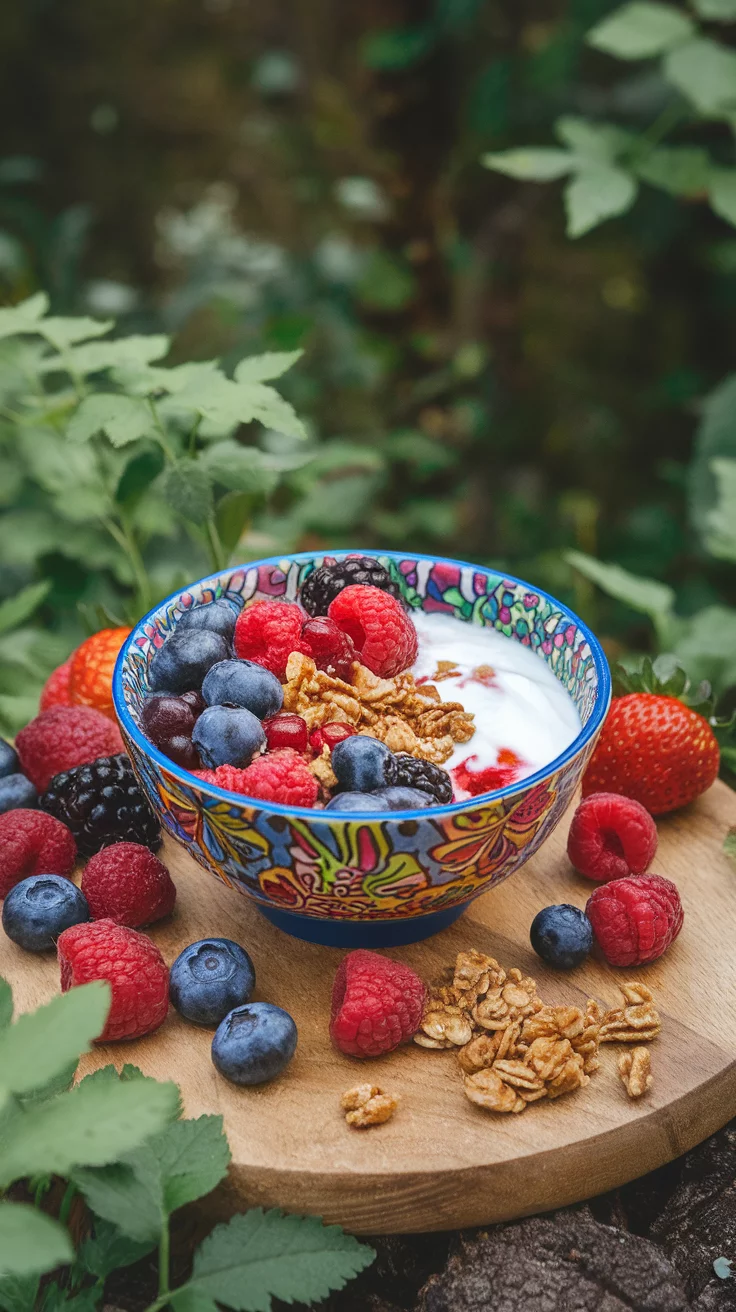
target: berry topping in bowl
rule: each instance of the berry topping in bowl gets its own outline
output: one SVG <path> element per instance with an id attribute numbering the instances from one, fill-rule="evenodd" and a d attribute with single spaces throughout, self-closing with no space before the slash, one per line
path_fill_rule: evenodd
<path id="1" fill-rule="evenodd" d="M 294 713 L 284 712 L 263 721 L 263 726 L 269 751 L 277 750 L 281 748 L 291 748 L 300 753 L 306 752 L 310 743 L 306 721 L 300 716 Z"/>
<path id="2" fill-rule="evenodd" d="M 385 678 L 393 677 L 412 666 L 417 656 L 418 642 L 415 626 L 400 604 L 393 596 L 376 588 L 357 585 L 350 585 L 338 593 L 329 606 L 329 618 L 351 638 L 361 663 L 378 676 Z"/>
<path id="3" fill-rule="evenodd" d="M 242 602 L 220 597 L 211 602 L 193 607 L 183 613 L 177 621 L 176 632 L 208 631 L 219 635 L 232 645 L 236 620 L 242 606 Z"/>
<path id="4" fill-rule="evenodd" d="M 206 630 L 181 631 L 175 630 L 152 658 L 149 669 L 149 685 L 151 690 L 178 693 L 194 690 L 200 690 L 207 671 L 216 663 L 227 659 L 231 656 L 230 644 L 220 634 Z"/>
<path id="5" fill-rule="evenodd" d="M 370 792 L 394 783 L 396 769 L 395 758 L 386 745 L 376 739 L 366 735 L 353 735 L 337 743 L 332 751 L 332 767 L 342 790 L 356 792 Z"/>
<path id="6" fill-rule="evenodd" d="M 261 721 L 249 710 L 242 707 L 214 705 L 203 711 L 196 723 L 192 736 L 192 741 L 204 766 L 211 769 L 227 764 L 245 767 L 265 745 L 266 737 Z"/>
<path id="7" fill-rule="evenodd" d="M 284 680 L 288 658 L 291 652 L 300 650 L 301 634 L 305 616 L 300 607 L 294 604 L 279 601 L 273 602 L 258 601 L 245 608 L 236 621 L 234 637 L 235 653 L 239 658 L 255 662 L 266 667 L 280 680 Z"/>
<path id="8" fill-rule="evenodd" d="M 350 682 L 353 664 L 358 657 L 351 637 L 340 629 L 334 621 L 326 616 L 319 616 L 306 621 L 302 629 L 300 649 L 314 659 L 317 668 L 346 681 Z"/>
<path id="9" fill-rule="evenodd" d="M 339 592 L 352 585 L 372 586 L 399 598 L 399 590 L 386 569 L 374 558 L 363 556 L 351 556 L 339 562 L 318 567 L 308 575 L 301 592 L 301 604 L 310 616 L 327 615 L 330 604 Z"/>
<path id="10" fill-rule="evenodd" d="M 202 683 L 202 695 L 208 706 L 221 705 L 241 707 L 250 711 L 260 720 L 276 715 L 281 708 L 283 701 L 283 690 L 280 681 L 269 669 L 254 661 L 243 659 L 233 659 L 218 663 L 210 668 Z"/>

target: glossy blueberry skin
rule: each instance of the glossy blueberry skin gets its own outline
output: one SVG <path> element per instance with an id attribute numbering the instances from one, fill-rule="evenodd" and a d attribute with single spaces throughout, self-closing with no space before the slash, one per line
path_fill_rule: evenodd
<path id="1" fill-rule="evenodd" d="M 2 914 L 2 924 L 7 936 L 23 949 L 33 952 L 42 952 L 54 949 L 59 935 L 70 926 L 91 920 L 90 910 L 86 899 L 79 888 L 68 879 L 52 874 L 40 874 L 25 879 L 13 887 L 4 900 Z"/>
<path id="2" fill-rule="evenodd" d="M 593 947 L 593 929 L 590 921 L 582 910 L 570 904 L 560 904 L 546 907 L 536 914 L 531 926 L 530 937 L 532 947 L 545 963 L 557 969 L 572 970 L 586 959 Z"/>
<path id="3" fill-rule="evenodd" d="M 255 986 L 255 970 L 249 954 L 236 942 L 222 938 L 213 938 L 195 942 L 184 949 L 175 960 L 170 971 L 170 997 L 172 1004 L 185 1019 L 197 1025 L 214 1027 L 218 1025 L 230 1011 L 248 1001 Z"/>
<path id="4" fill-rule="evenodd" d="M 392 783 L 396 772 L 395 758 L 389 749 L 377 739 L 361 735 L 353 735 L 336 744 L 331 753 L 332 767 L 343 791 L 371 792 Z"/>
<path id="5" fill-rule="evenodd" d="M 352 791 L 337 793 L 326 803 L 324 810 L 339 812 L 385 811 L 390 809 L 388 801 L 378 793 L 364 793 Z"/>
<path id="6" fill-rule="evenodd" d="M 213 769 L 222 764 L 231 764 L 237 766 L 247 766 L 264 745 L 266 740 L 260 720 L 250 711 L 244 708 L 233 708 L 221 706 L 213 706 L 207 708 L 197 720 L 192 736 L 192 741 L 198 752 L 203 765 L 207 768 Z"/>
<path id="7" fill-rule="evenodd" d="M 11 775 L 19 772 L 19 762 L 17 754 L 12 746 L 4 739 L 0 737 L 0 778 L 4 778 Z"/>
<path id="8" fill-rule="evenodd" d="M 151 692 L 164 691 L 175 694 L 200 689 L 207 671 L 219 661 L 225 660 L 231 655 L 228 641 L 219 634 L 204 630 L 195 630 L 191 632 L 180 632 L 178 628 L 167 639 L 163 647 L 158 650 L 152 658 L 149 670 L 149 685 Z"/>
<path id="9" fill-rule="evenodd" d="M 296 1024 L 286 1011 L 270 1003 L 249 1003 L 230 1012 L 219 1025 L 212 1042 L 212 1060 L 218 1072 L 231 1082 L 240 1085 L 259 1084 L 274 1078 L 281 1073 L 294 1055 L 298 1037 Z"/>
<path id="10" fill-rule="evenodd" d="M 38 804 L 38 794 L 33 784 L 22 773 L 14 773 L 0 779 L 0 814 L 17 808 L 35 809 Z"/>
<path id="11" fill-rule="evenodd" d="M 422 790 L 403 785 L 393 785 L 377 790 L 373 795 L 382 799 L 387 803 L 390 810 L 409 810 L 423 808 L 436 804 L 436 799 L 428 793 Z"/>
<path id="12" fill-rule="evenodd" d="M 283 705 L 283 688 L 278 678 L 268 669 L 252 661 L 240 659 L 221 661 L 209 670 L 203 682 L 202 693 L 207 705 L 233 705 L 247 709 L 261 720 L 277 714 Z"/>
<path id="13" fill-rule="evenodd" d="M 236 609 L 236 604 L 221 597 L 211 602 L 194 607 L 183 614 L 177 622 L 176 632 L 209 631 L 220 635 L 232 644 L 235 625 L 242 603 Z"/>

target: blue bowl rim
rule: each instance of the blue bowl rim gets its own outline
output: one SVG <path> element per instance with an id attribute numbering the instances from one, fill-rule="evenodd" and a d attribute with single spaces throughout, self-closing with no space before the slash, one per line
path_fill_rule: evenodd
<path id="1" fill-rule="evenodd" d="M 349 547 L 281 554 L 226 567 L 173 592 L 159 602 L 133 627 L 118 655 L 113 675 L 113 701 L 116 713 L 125 731 L 144 755 L 150 757 L 180 783 L 220 800 L 286 817 L 293 816 L 329 824 L 365 823 L 387 820 L 398 823 L 427 818 L 428 810 L 432 818 L 458 814 L 490 801 L 495 802 L 527 791 L 559 771 L 579 755 L 604 721 L 611 699 L 611 678 L 608 663 L 598 639 L 583 621 L 551 594 L 507 572 L 450 558 L 414 552 Z M 595 704 L 588 722 L 565 751 L 537 771 L 514 784 L 461 801 L 425 809 L 337 813 L 270 802 L 225 790 L 201 780 L 175 763 L 149 741 L 135 723 L 123 696 L 122 671 L 129 651 L 140 631 L 160 610 L 189 590 L 219 581 L 223 574 L 267 566 L 280 567 L 284 561 L 306 562 L 320 555 L 341 557 L 353 553 L 400 560 L 426 560 L 474 570 L 506 580 L 546 599 L 582 631 L 591 649 L 598 679 Z"/>

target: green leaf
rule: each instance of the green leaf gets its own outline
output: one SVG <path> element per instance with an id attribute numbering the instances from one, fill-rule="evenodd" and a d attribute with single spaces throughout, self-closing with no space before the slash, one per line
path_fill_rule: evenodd
<path id="1" fill-rule="evenodd" d="M 143 1241 L 135 1240 L 121 1232 L 117 1227 L 97 1217 L 94 1223 L 94 1232 L 80 1246 L 77 1253 L 77 1261 L 83 1269 L 101 1280 L 105 1279 L 116 1270 L 133 1264 L 148 1254 L 156 1244 L 156 1237 Z"/>
<path id="2" fill-rule="evenodd" d="M 712 168 L 709 173 L 708 182 L 708 189 L 710 205 L 716 214 L 727 222 L 736 227 L 736 169 L 718 169 Z"/>
<path id="3" fill-rule="evenodd" d="M 736 373 L 727 376 L 705 399 L 695 441 L 694 453 L 688 476 L 688 489 L 691 515 L 696 529 L 704 538 L 708 530 L 708 513 L 716 499 L 716 488 L 711 466 L 713 459 L 719 457 L 736 458 Z"/>
<path id="4" fill-rule="evenodd" d="M 692 21 L 686 14 L 670 5 L 643 0 L 632 0 L 605 18 L 589 31 L 586 38 L 588 44 L 602 51 L 622 59 L 635 60 L 657 56 L 689 40 L 696 30 Z"/>
<path id="5" fill-rule="evenodd" d="M 137 1147 L 152 1135 L 159 1132 L 179 1110 L 178 1088 L 173 1084 L 160 1084 L 154 1081 L 134 1080 L 117 1084 L 83 1082 L 72 1090 L 17 1116 L 6 1117 L 0 1124 L 0 1189 L 18 1178 L 45 1173 L 66 1175 L 76 1167 L 105 1165 Z"/>
<path id="6" fill-rule="evenodd" d="M 270 352 L 245 358 L 239 362 L 234 372 L 235 380 L 240 383 L 266 382 L 280 377 L 291 368 L 303 355 L 302 349 L 289 352 Z"/>
<path id="7" fill-rule="evenodd" d="M 71 1293 L 66 1286 L 53 1282 L 44 1288 L 37 1312 L 94 1312 L 102 1301 L 102 1291 L 92 1286 Z"/>
<path id="8" fill-rule="evenodd" d="M 165 457 L 159 444 L 152 444 L 132 454 L 119 479 L 115 493 L 115 503 L 130 508 L 138 503 L 141 497 L 163 469 Z"/>
<path id="9" fill-rule="evenodd" d="M 197 524 L 204 524 L 213 511 L 213 496 L 211 480 L 207 471 L 200 461 L 185 458 L 166 467 L 161 477 L 161 488 L 164 499 L 182 518 Z"/>
<path id="10" fill-rule="evenodd" d="M 209 370 L 203 374 L 192 375 L 168 404 L 177 410 L 190 410 L 200 414 L 210 425 L 211 435 L 229 431 L 236 425 L 257 420 L 265 426 L 288 436 L 303 438 L 307 435 L 304 427 L 291 406 L 276 390 L 262 383 L 239 383 L 226 378 L 221 372 Z"/>
<path id="11" fill-rule="evenodd" d="M 8 981 L 0 976 L 0 1031 L 6 1028 L 11 1023 L 13 1016 L 13 1000 L 12 989 Z"/>
<path id="12" fill-rule="evenodd" d="M 40 1279 L 39 1274 L 29 1276 L 7 1276 L 0 1279 L 0 1308 L 5 1312 L 36 1312 L 37 1306 L 37 1298 Z"/>
<path id="13" fill-rule="evenodd" d="M 530 147 L 485 154 L 481 160 L 483 166 L 520 180 L 548 181 L 557 179 L 569 173 L 576 165 L 576 157 L 568 151 L 544 147 L 534 148 Z"/>
<path id="14" fill-rule="evenodd" d="M 226 493 L 217 503 L 215 513 L 215 521 L 220 540 L 228 556 L 234 552 L 253 515 L 254 499 L 249 493 L 234 492 Z"/>
<path id="15" fill-rule="evenodd" d="M 721 694 L 736 684 L 736 608 L 720 605 L 707 606 L 684 620 L 679 621 L 675 638 L 671 644 L 677 657 L 688 670 L 694 680 L 709 680 L 717 694 Z"/>
<path id="16" fill-rule="evenodd" d="M 214 481 L 232 490 L 265 497 L 271 494 L 279 482 L 278 474 L 274 472 L 264 454 L 256 448 L 243 446 L 234 440 L 226 440 L 209 446 L 200 457 L 200 462 L 211 476 Z"/>
<path id="17" fill-rule="evenodd" d="M 646 614 L 659 617 L 669 615 L 674 609 L 675 595 L 671 588 L 657 581 L 634 575 L 614 564 L 607 564 L 577 551 L 566 551 L 563 557 L 571 566 L 600 587 L 607 594 Z"/>
<path id="18" fill-rule="evenodd" d="M 46 313 L 49 307 L 49 299 L 45 293 L 40 292 L 11 308 L 0 308 L 0 339 L 26 333 L 37 333 L 39 329 L 39 322 Z"/>
<path id="19" fill-rule="evenodd" d="M 149 1179 L 141 1180 L 129 1164 L 122 1162 L 114 1162 L 98 1169 L 77 1167 L 72 1172 L 72 1180 L 85 1198 L 91 1210 L 120 1229 L 123 1233 L 140 1242 L 149 1242 L 160 1233 L 161 1213 L 155 1194 L 151 1189 Z"/>
<path id="20" fill-rule="evenodd" d="M 711 176 L 710 159 L 706 151 L 692 147 L 657 147 L 631 164 L 640 179 L 673 195 L 696 196 L 707 190 Z"/>
<path id="21" fill-rule="evenodd" d="M 715 117 L 736 113 L 736 52 L 706 38 L 700 38 L 672 51 L 666 56 L 663 67 L 666 79 L 680 90 L 703 115 Z"/>
<path id="22" fill-rule="evenodd" d="M 437 38 L 430 25 L 419 27 L 409 27 L 392 29 L 368 34 L 362 42 L 361 51 L 362 60 L 367 67 L 379 71 L 396 71 L 410 66 L 426 56 L 431 50 Z"/>
<path id="23" fill-rule="evenodd" d="M 18 627 L 35 612 L 38 607 L 45 599 L 51 589 L 51 582 L 47 580 L 36 584 L 30 585 L 13 596 L 0 603 L 0 634 L 8 632 Z"/>
<path id="24" fill-rule="evenodd" d="M 573 238 L 581 236 L 606 219 L 622 214 L 633 204 L 637 190 L 636 181 L 631 175 L 616 167 L 591 163 L 586 164 L 566 185 L 564 194 L 567 217 L 567 235 Z"/>
<path id="25" fill-rule="evenodd" d="M 28 1204 L 0 1202 L 0 1277 L 39 1274 L 72 1261 L 73 1249 L 69 1235 L 65 1228 L 56 1221 Z"/>
<path id="26" fill-rule="evenodd" d="M 110 1004 L 110 989 L 107 983 L 95 982 L 71 990 L 54 998 L 34 1012 L 21 1015 L 14 1024 L 0 1032 L 0 1069 L 3 1085 L 12 1093 L 23 1095 L 45 1084 L 68 1067 L 69 1063 L 88 1051 L 92 1040 L 103 1030 Z"/>
<path id="27" fill-rule="evenodd" d="M 114 326 L 114 321 L 100 321 L 82 316 L 74 317 L 50 317 L 40 320 L 37 331 L 52 345 L 59 351 L 64 351 L 69 347 L 86 339 L 106 335 Z"/>
<path id="28" fill-rule="evenodd" d="M 155 424 L 148 405 L 141 398 L 112 393 L 95 393 L 84 399 L 70 421 L 67 430 L 67 437 L 74 442 L 86 442 L 99 432 L 104 432 L 114 446 L 122 446 L 152 433 Z"/>
<path id="29" fill-rule="evenodd" d="M 711 461 L 711 468 L 716 479 L 718 494 L 717 506 L 707 514 L 707 526 L 706 545 L 710 554 L 720 559 L 736 561 L 736 459 L 720 459 Z"/>
<path id="30" fill-rule="evenodd" d="M 233 1218 L 228 1224 L 217 1226 L 195 1253 L 192 1276 L 187 1285 L 172 1295 L 172 1305 L 179 1312 L 198 1312 L 219 1303 L 242 1312 L 270 1312 L 272 1297 L 288 1302 L 311 1303 L 325 1298 L 331 1291 L 340 1289 L 373 1261 L 375 1252 L 335 1226 L 325 1226 L 315 1217 L 286 1216 L 276 1210 L 265 1212 L 258 1208 Z"/>
<path id="31" fill-rule="evenodd" d="M 48 356 L 42 363 L 42 371 L 70 369 L 82 376 L 99 372 L 112 368 L 143 366 L 166 355 L 170 346 L 170 338 L 163 334 L 138 335 L 101 342 L 92 342 L 71 348 L 61 360 Z"/>
<path id="32" fill-rule="evenodd" d="M 28 1107 L 53 1097 L 71 1087 L 79 1062 L 76 1058 L 72 1060 L 48 1081 L 27 1093 L 18 1096 L 23 1108 Z"/>
<path id="33" fill-rule="evenodd" d="M 692 0 L 694 10 L 703 18 L 709 20 L 726 22 L 736 19 L 736 0 Z"/>
<path id="34" fill-rule="evenodd" d="M 556 135 L 576 156 L 606 162 L 612 162 L 622 153 L 631 149 L 637 140 L 635 135 L 610 124 L 593 122 L 574 116 L 564 116 L 556 120 L 554 127 Z"/>

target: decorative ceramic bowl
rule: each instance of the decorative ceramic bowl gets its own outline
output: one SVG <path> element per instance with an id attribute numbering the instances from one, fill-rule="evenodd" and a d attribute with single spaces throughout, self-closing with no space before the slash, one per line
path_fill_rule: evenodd
<path id="1" fill-rule="evenodd" d="M 208 784 L 172 762 L 147 739 L 140 728 L 140 711 L 148 689 L 149 663 L 185 611 L 218 595 L 295 600 L 308 573 L 349 553 L 333 555 L 304 554 L 255 562 L 206 578 L 163 602 L 135 627 L 120 654 L 114 675 L 114 700 L 123 736 L 137 775 L 164 828 L 211 874 L 254 899 L 271 923 L 298 937 L 333 946 L 391 946 L 417 941 L 451 924 L 474 899 L 520 868 L 555 828 L 573 795 L 593 749 L 610 703 L 610 676 L 604 655 L 592 632 L 559 601 L 522 581 L 462 562 L 381 552 L 374 555 L 389 569 L 411 608 L 446 613 L 475 624 L 486 625 L 532 649 L 549 667 L 573 699 L 584 727 L 570 746 L 547 766 L 516 784 L 461 802 L 420 810 L 343 815 L 252 800 Z"/>

